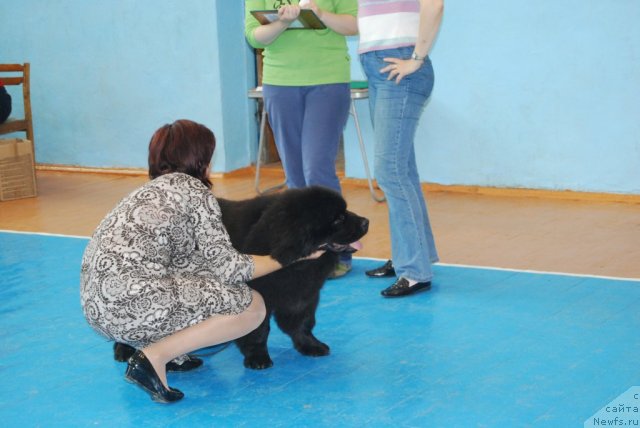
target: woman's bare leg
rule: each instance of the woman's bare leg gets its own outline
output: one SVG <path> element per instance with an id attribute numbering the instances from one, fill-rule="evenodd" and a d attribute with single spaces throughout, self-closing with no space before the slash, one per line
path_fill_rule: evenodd
<path id="1" fill-rule="evenodd" d="M 206 347 L 212 346 L 242 337 L 257 328 L 262 322 L 266 315 L 264 300 L 258 292 L 252 290 L 253 300 L 249 307 L 242 313 L 235 315 L 215 315 L 193 326 L 184 329 L 162 339 L 142 349 L 147 358 L 151 363 L 162 382 L 167 388 L 166 371 L 166 363 L 181 355 Z"/>

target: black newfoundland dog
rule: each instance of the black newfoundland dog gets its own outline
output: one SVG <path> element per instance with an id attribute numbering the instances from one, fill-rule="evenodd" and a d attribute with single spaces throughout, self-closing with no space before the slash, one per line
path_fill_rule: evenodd
<path id="1" fill-rule="evenodd" d="M 248 285 L 259 292 L 264 298 L 268 314 L 263 324 L 251 333 L 235 341 L 244 356 L 244 365 L 249 368 L 264 369 L 273 365 L 267 350 L 267 341 L 270 328 L 270 316 L 272 315 L 280 329 L 291 337 L 294 347 L 303 355 L 324 356 L 329 354 L 329 347 L 317 339 L 312 332 L 316 322 L 315 315 L 319 302 L 320 290 L 338 262 L 338 252 L 356 250 L 351 245 L 364 236 L 368 230 L 368 220 L 347 210 L 345 201 L 337 192 L 319 187 L 301 188 L 241 201 L 219 200 L 224 222 L 235 248 L 244 253 L 271 256 L 286 267 L 268 275 L 250 281 Z M 326 252 L 319 259 L 294 262 L 300 258 L 310 255 L 319 248 L 326 248 Z"/>
<path id="2" fill-rule="evenodd" d="M 309 187 L 301 189 L 292 189 L 282 192 L 239 201 L 234 201 L 218 198 L 222 213 L 223 222 L 235 248 L 244 253 L 259 255 L 270 255 L 285 267 L 268 275 L 250 281 L 248 285 L 263 296 L 267 310 L 267 317 L 257 329 L 235 341 L 244 358 L 244 366 L 253 369 L 270 368 L 273 364 L 268 352 L 267 343 L 272 315 L 281 330 L 291 337 L 295 349 L 306 356 L 324 356 L 329 354 L 329 346 L 317 339 L 312 332 L 316 322 L 315 314 L 319 303 L 320 290 L 338 262 L 338 252 L 357 250 L 354 244 L 368 232 L 368 220 L 347 210 L 346 201 L 336 192 L 322 187 Z M 114 358 L 119 361 L 124 361 L 135 351 L 131 347 L 117 343 L 114 348 Z M 322 256 L 313 260 L 295 261 L 311 254 L 319 248 L 327 250 Z"/>

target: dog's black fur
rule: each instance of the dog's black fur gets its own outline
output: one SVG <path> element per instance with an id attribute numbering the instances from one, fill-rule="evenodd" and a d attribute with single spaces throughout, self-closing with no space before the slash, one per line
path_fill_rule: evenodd
<path id="1" fill-rule="evenodd" d="M 260 369 L 271 367 L 273 363 L 268 353 L 267 343 L 271 314 L 282 331 L 290 336 L 296 349 L 303 355 L 322 356 L 329 354 L 329 346 L 316 339 L 312 332 L 316 322 L 315 315 L 319 300 L 321 288 L 336 266 L 339 257 L 337 252 L 349 248 L 349 244 L 363 237 L 368 229 L 368 220 L 347 210 L 345 201 L 337 192 L 319 187 L 301 188 L 241 201 L 219 199 L 223 220 L 235 248 L 244 253 L 259 255 L 270 255 L 286 267 L 268 275 L 250 281 L 248 285 L 263 296 L 268 314 L 264 322 L 253 332 L 235 341 L 244 356 L 244 365 L 249 368 Z M 313 260 L 295 261 L 312 253 L 320 247 L 328 248 L 322 256 Z"/>
<path id="2" fill-rule="evenodd" d="M 281 330 L 290 336 L 295 347 L 301 354 L 311 356 L 324 356 L 329 354 L 330 348 L 311 333 L 316 323 L 315 314 L 319 303 L 320 291 L 328 277 L 336 267 L 339 257 L 337 252 L 349 250 L 349 244 L 362 238 L 368 232 L 368 220 L 346 209 L 346 202 L 337 192 L 317 186 L 301 189 L 293 189 L 282 192 L 240 201 L 234 201 L 218 198 L 222 213 L 222 220 L 231 238 L 233 246 L 242 253 L 258 255 L 270 255 L 285 267 L 268 275 L 249 281 L 248 285 L 263 296 L 267 310 L 267 317 L 257 329 L 234 342 L 244 356 L 244 366 L 254 369 L 264 369 L 273 366 L 267 347 L 271 315 L 275 319 Z M 114 348 L 114 357 L 120 361 L 125 361 L 132 348 L 117 343 Z M 296 261 L 313 253 L 320 247 L 328 250 L 317 259 Z"/>

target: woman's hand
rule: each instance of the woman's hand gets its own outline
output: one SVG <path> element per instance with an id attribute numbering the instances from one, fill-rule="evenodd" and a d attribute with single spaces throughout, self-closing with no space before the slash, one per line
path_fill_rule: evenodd
<path id="1" fill-rule="evenodd" d="M 300 7 L 297 5 L 286 5 L 281 7 L 278 11 L 279 20 L 288 25 L 296 19 L 297 19 L 300 13 Z"/>
<path id="2" fill-rule="evenodd" d="M 325 252 L 325 250 L 316 250 L 316 251 L 308 256 L 307 256 L 297 260 L 299 261 L 308 260 L 313 260 L 318 258 L 324 254 Z"/>
<path id="3" fill-rule="evenodd" d="M 357 21 L 354 16 L 347 14 L 338 14 L 334 13 L 329 10 L 324 10 L 318 7 L 315 0 L 300 0 L 299 7 L 303 9 L 311 9 L 327 27 L 337 33 L 342 35 L 349 36 L 357 34 Z"/>
<path id="4" fill-rule="evenodd" d="M 309 9 L 313 11 L 321 20 L 323 12 L 322 9 L 319 8 L 315 2 L 315 0 L 301 0 L 299 4 L 300 7 L 305 9 Z"/>
<path id="5" fill-rule="evenodd" d="M 273 21 L 266 25 L 261 25 L 254 29 L 254 36 L 256 41 L 264 45 L 268 45 L 278 38 L 300 14 L 300 7 L 297 5 L 285 5 L 278 9 L 278 19 Z"/>
<path id="6" fill-rule="evenodd" d="M 389 73 L 387 80 L 395 79 L 396 84 L 399 84 L 402 79 L 406 76 L 411 74 L 418 70 L 422 65 L 423 61 L 419 60 L 409 59 L 405 60 L 397 58 L 384 58 L 384 61 L 390 63 L 381 69 L 380 70 L 381 73 Z"/>

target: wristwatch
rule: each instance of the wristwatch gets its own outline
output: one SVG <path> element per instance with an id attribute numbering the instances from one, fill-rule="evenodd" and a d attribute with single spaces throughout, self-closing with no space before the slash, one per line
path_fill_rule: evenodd
<path id="1" fill-rule="evenodd" d="M 422 56 L 424 57 L 419 56 L 416 52 L 413 52 L 411 56 L 411 59 L 419 61 L 423 61 L 425 60 L 427 56 Z"/>

